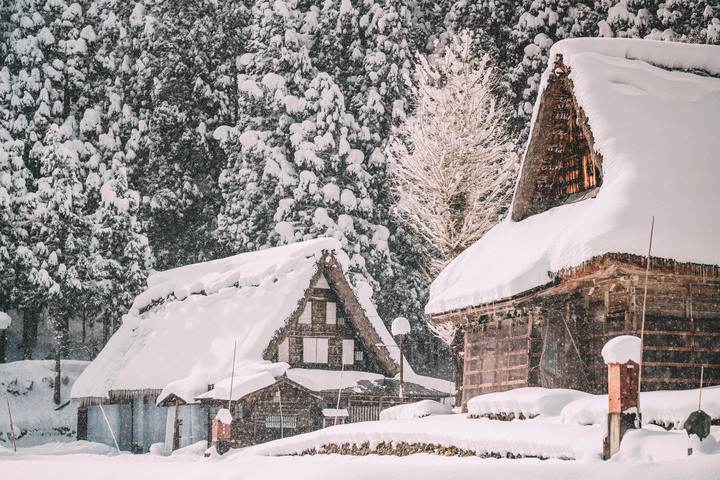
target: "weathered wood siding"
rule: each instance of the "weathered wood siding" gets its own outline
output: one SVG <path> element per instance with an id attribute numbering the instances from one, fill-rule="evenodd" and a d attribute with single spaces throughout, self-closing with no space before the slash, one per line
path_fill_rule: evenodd
<path id="1" fill-rule="evenodd" d="M 578 269 L 544 290 L 522 297 L 495 304 L 443 315 L 441 321 L 453 321 L 463 329 L 465 336 L 461 351 L 454 352 L 463 359 L 462 404 L 476 395 L 526 386 L 540 386 L 554 388 L 573 388 L 595 393 L 607 393 L 607 370 L 600 353 L 605 343 L 614 336 L 627 334 L 641 336 L 644 274 L 636 259 L 613 255 Z M 720 278 L 717 267 L 669 269 L 659 260 L 660 267 L 652 268 L 647 287 L 642 388 L 646 390 L 695 388 L 699 386 L 700 368 L 705 367 L 705 385 L 720 384 Z M 621 257 L 628 263 L 615 261 Z"/>

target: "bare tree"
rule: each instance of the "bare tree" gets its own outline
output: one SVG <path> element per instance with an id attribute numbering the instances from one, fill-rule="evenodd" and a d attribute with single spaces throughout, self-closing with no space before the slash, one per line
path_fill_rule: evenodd
<path id="1" fill-rule="evenodd" d="M 397 135 L 391 140 L 389 148 L 390 166 L 400 215 L 423 240 L 429 274 L 436 275 L 456 256 L 481 237 L 500 220 L 508 206 L 518 161 L 506 120 L 513 114 L 495 94 L 498 78 L 487 54 L 478 60 L 472 57 L 470 36 L 464 32 L 445 48 L 444 55 L 429 59 L 418 54 L 414 81 L 410 86 L 416 105 L 415 115 L 407 119 Z"/>

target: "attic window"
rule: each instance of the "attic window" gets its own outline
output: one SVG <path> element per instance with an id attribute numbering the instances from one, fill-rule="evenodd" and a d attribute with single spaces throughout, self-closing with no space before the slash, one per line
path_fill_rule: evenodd
<path id="1" fill-rule="evenodd" d="M 584 114 L 577 104 L 574 96 L 571 81 L 566 77 L 567 70 L 560 61 L 548 81 L 548 85 L 542 95 L 539 110 L 529 143 L 521 178 L 516 192 L 512 215 L 513 220 L 518 221 L 560 205 L 577 202 L 595 196 L 602 182 L 601 159 L 600 155 L 594 152 L 592 135 Z"/>

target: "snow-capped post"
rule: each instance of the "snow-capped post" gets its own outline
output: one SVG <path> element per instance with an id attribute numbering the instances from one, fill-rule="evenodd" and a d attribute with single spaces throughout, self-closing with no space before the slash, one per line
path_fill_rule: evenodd
<path id="1" fill-rule="evenodd" d="M 403 365 L 404 361 L 403 352 L 403 340 L 405 335 L 409 333 L 411 329 L 409 321 L 403 317 L 398 317 L 392 321 L 391 332 L 394 337 L 399 337 L 400 361 L 400 383 L 399 394 L 401 401 L 404 397 L 403 390 L 404 385 L 403 370 Z"/>
<path id="2" fill-rule="evenodd" d="M 231 431 L 232 415 L 229 409 L 221 408 L 215 417 L 212 421 L 212 431 L 211 448 L 215 447 L 217 452 L 221 455 L 229 450 L 229 443 L 231 436 Z"/>
<path id="3" fill-rule="evenodd" d="M 619 451 L 621 440 L 627 430 L 638 427 L 639 414 L 638 410 L 639 402 L 639 366 L 641 359 L 641 341 L 639 337 L 623 335 L 614 338 L 607 342 L 601 352 L 604 361 L 608 366 L 608 397 L 609 401 L 608 430 L 603 442 L 603 456 L 606 460 Z"/>

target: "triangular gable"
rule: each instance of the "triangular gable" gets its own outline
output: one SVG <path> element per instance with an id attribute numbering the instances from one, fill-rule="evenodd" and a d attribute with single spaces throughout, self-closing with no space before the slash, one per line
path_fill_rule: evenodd
<path id="1" fill-rule="evenodd" d="M 322 288 L 323 279 L 330 289 L 334 290 L 347 315 L 347 320 L 355 330 L 365 350 L 373 363 L 378 366 L 384 375 L 393 376 L 399 372 L 399 366 L 391 357 L 381 338 L 366 315 L 344 273 L 342 267 L 333 254 L 328 252 L 318 262 L 317 270 L 311 281 L 303 299 L 299 303 L 297 309 L 288 320 L 285 326 L 277 332 L 263 354 L 263 359 L 272 360 L 276 356 L 279 344 L 287 335 L 306 307 L 313 288 Z"/>
<path id="2" fill-rule="evenodd" d="M 549 76 L 547 88 L 543 92 L 537 117 L 533 127 L 513 205 L 512 220 L 518 221 L 557 206 L 575 202 L 595 196 L 602 182 L 602 159 L 593 147 L 593 136 L 585 116 L 574 95 L 572 82 L 568 77 L 569 72 L 560 58 L 555 65 L 554 72 Z"/>

